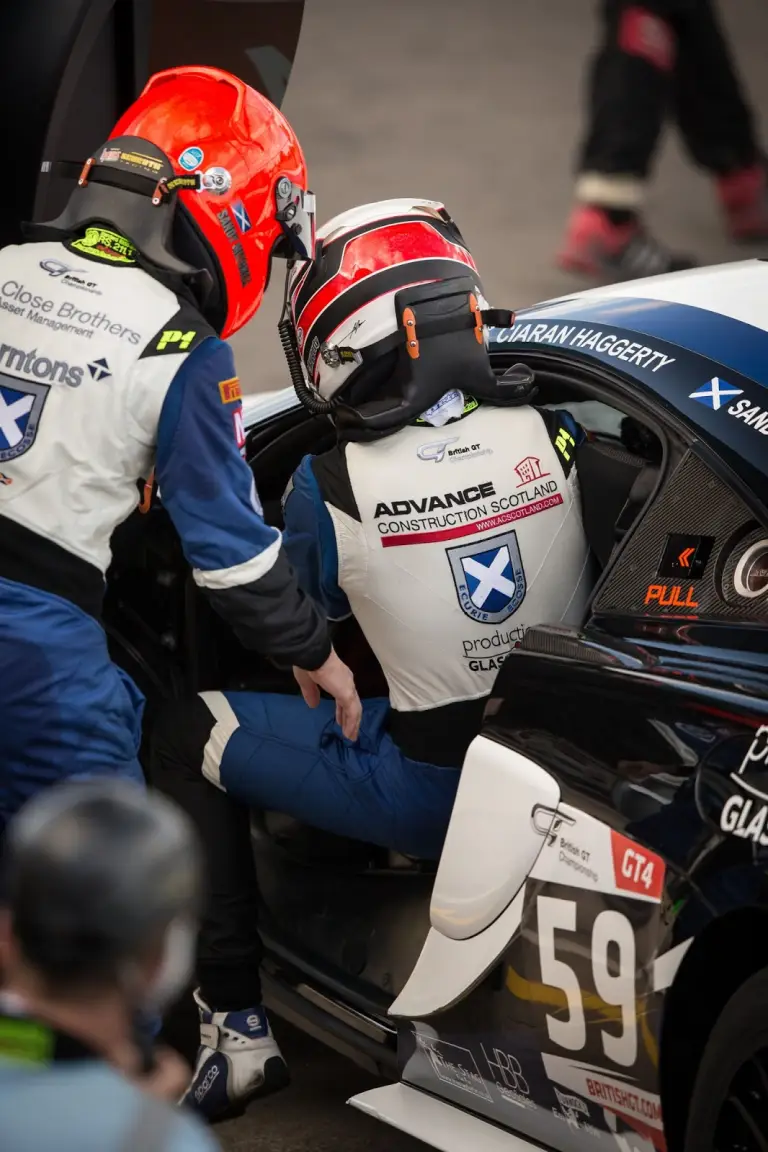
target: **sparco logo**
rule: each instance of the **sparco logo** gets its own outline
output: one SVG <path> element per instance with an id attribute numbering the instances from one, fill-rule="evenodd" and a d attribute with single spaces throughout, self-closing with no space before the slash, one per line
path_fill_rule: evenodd
<path id="1" fill-rule="evenodd" d="M 408 515 L 411 511 L 420 513 L 460 506 L 495 495 L 495 489 L 492 481 L 468 487 L 464 489 L 435 496 L 413 499 L 395 500 L 390 503 L 380 502 L 376 505 L 374 517 Z"/>
<path id="2" fill-rule="evenodd" d="M 2 343 L 0 347 L 0 368 L 34 377 L 37 381 L 49 381 L 63 383 L 73 387 L 79 386 L 83 380 L 84 369 L 80 366 L 71 366 L 63 360 L 53 360 L 47 357 L 38 355 L 37 348 L 29 352 Z"/>
<path id="3" fill-rule="evenodd" d="M 199 1104 L 207 1094 L 220 1072 L 218 1065 L 213 1065 L 207 1073 L 203 1080 L 194 1093 L 196 1100 Z"/>

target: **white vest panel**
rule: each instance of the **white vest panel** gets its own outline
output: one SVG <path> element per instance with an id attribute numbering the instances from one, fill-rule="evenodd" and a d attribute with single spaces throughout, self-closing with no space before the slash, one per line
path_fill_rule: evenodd
<path id="1" fill-rule="evenodd" d="M 464 419 L 441 428 L 409 427 L 379 441 L 345 447 L 349 476 L 361 521 L 331 506 L 339 557 L 339 583 L 387 678 L 392 706 L 401 711 L 424 710 L 488 695 L 504 658 L 518 645 L 528 627 L 541 623 L 581 623 L 590 589 L 588 547 L 582 523 L 575 467 L 567 477 L 543 419 L 534 409 L 481 407 Z"/>
<path id="2" fill-rule="evenodd" d="M 6 247 L 0 251 L 0 514 L 42 535 L 105 572 L 110 562 L 110 535 L 137 505 L 137 480 L 148 475 L 153 464 L 158 420 L 168 388 L 186 353 L 139 359 L 146 346 L 180 308 L 176 295 L 138 268 L 110 266 L 79 258 L 57 242 Z"/>

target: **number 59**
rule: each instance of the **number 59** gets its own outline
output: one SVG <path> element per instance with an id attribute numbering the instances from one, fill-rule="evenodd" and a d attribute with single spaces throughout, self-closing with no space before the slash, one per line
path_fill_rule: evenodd
<path id="1" fill-rule="evenodd" d="M 601 1029 L 602 1044 L 606 1057 L 615 1063 L 628 1067 L 636 1062 L 638 1045 L 636 1019 L 635 988 L 636 955 L 634 931 L 626 916 L 613 910 L 604 910 L 594 920 L 591 942 L 591 959 L 594 984 L 598 996 L 605 1004 L 621 1009 L 622 1033 L 617 1037 Z M 537 905 L 540 963 L 543 983 L 562 990 L 565 995 L 569 1016 L 566 1020 L 547 1014 L 547 1026 L 550 1039 L 554 1044 L 573 1051 L 582 1049 L 586 1043 L 586 1022 L 582 994 L 577 975 L 567 963 L 557 958 L 555 947 L 555 929 L 576 932 L 576 902 L 544 896 L 538 896 Z M 618 950 L 618 975 L 609 971 L 608 948 L 613 942 Z"/>

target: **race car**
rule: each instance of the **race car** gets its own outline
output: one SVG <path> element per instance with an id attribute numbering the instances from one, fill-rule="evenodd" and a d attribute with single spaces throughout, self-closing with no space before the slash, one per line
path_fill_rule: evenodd
<path id="1" fill-rule="evenodd" d="M 499 373 L 524 363 L 536 374 L 537 404 L 571 408 L 589 434 L 577 457 L 584 521 L 594 563 L 594 591 L 582 627 L 493 628 L 473 658 L 499 669 L 482 728 L 468 752 L 442 858 L 436 867 L 300 826 L 278 813 L 253 813 L 266 949 L 265 990 L 271 1009 L 390 1081 L 352 1099 L 351 1104 L 445 1152 L 522 1152 L 527 1146 L 572 1152 L 602 1147 L 630 1152 L 764 1152 L 768 1144 L 768 346 L 768 264 L 755 260 L 596 289 L 518 311 L 510 328 L 490 330 L 490 354 Z M 151 699 L 213 687 L 294 690 L 282 674 L 246 654 L 199 597 L 161 504 L 148 502 L 118 535 L 106 609 L 115 657 L 135 676 Z M 335 435 L 326 417 L 312 417 L 289 391 L 248 398 L 246 451 L 270 522 L 281 524 L 280 495 L 303 454 L 327 449 Z M 382 692 L 380 669 L 352 621 L 336 636 L 341 653 L 354 665 L 362 693 Z M 525 479 L 547 484 L 540 460 L 528 458 Z M 446 431 L 446 468 L 454 463 Z"/>

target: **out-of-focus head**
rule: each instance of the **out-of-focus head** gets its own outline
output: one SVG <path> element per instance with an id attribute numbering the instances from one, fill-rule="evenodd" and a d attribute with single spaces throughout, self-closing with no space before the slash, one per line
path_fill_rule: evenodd
<path id="1" fill-rule="evenodd" d="M 52 993 L 120 988 L 136 1005 L 160 1009 L 182 990 L 192 971 L 197 922 L 203 892 L 200 854 L 194 830 L 186 816 L 169 801 L 130 782 L 111 779 L 69 781 L 45 791 L 28 803 L 8 826 L 3 861 L 3 896 L 6 907 L 3 936 L 3 966 L 11 979 L 20 965 L 36 974 Z"/>
<path id="2" fill-rule="evenodd" d="M 463 236 L 442 203 L 416 198 L 400 198 L 360 206 L 336 216 L 319 230 L 315 261 L 298 264 L 289 275 L 289 313 L 305 385 L 303 401 L 334 402 L 337 422 L 365 424 L 370 434 L 384 434 L 408 423 L 453 388 L 468 388 L 476 394 L 495 386 L 484 339 L 483 310 L 487 307 L 479 272 Z"/>
<path id="3" fill-rule="evenodd" d="M 274 255 L 309 258 L 314 252 L 314 198 L 307 190 L 306 167 L 300 144 L 288 121 L 271 102 L 232 74 L 210 67 L 182 66 L 152 75 L 138 99 L 117 122 L 108 142 L 95 152 L 83 185 L 75 190 L 63 215 L 45 227 L 69 232 L 91 226 L 90 250 L 97 249 L 99 224 L 113 225 L 138 250 L 138 260 L 187 278 L 193 285 L 204 315 L 222 336 L 231 335 L 251 319 L 262 301 Z M 152 199 L 160 181 L 164 182 L 158 203 Z"/>

